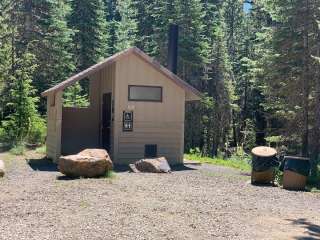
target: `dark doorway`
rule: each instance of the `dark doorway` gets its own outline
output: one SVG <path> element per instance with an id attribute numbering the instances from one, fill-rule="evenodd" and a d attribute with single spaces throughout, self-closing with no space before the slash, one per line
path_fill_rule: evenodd
<path id="1" fill-rule="evenodd" d="M 103 94 L 102 114 L 102 147 L 108 151 L 110 154 L 111 142 L 111 134 L 112 108 L 112 94 L 110 93 L 105 93 L 107 94 Z"/>

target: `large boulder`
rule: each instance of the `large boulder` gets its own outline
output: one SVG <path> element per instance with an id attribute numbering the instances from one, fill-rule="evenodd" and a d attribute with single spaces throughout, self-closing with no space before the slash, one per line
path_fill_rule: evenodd
<path id="1" fill-rule="evenodd" d="M 5 173 L 5 166 L 3 161 L 1 159 L 0 162 L 0 177 L 3 177 Z"/>
<path id="2" fill-rule="evenodd" d="M 171 169 L 165 157 L 159 157 L 161 158 L 147 159 L 143 159 L 136 162 L 135 164 L 131 165 L 132 170 L 135 172 L 139 172 L 158 173 L 167 173 L 171 172 Z"/>
<path id="3" fill-rule="evenodd" d="M 85 177 L 89 178 L 105 176 L 108 171 L 112 170 L 113 165 L 111 160 L 107 152 L 107 151 L 99 149 L 87 149 L 76 155 L 62 156 L 60 157 L 58 166 L 60 172 L 68 176 L 73 177 Z"/>
<path id="4" fill-rule="evenodd" d="M 99 158 L 103 158 L 106 159 L 107 165 L 107 171 L 111 171 L 113 168 L 113 163 L 108 153 L 105 149 L 86 149 L 77 154 L 79 155 Z"/>

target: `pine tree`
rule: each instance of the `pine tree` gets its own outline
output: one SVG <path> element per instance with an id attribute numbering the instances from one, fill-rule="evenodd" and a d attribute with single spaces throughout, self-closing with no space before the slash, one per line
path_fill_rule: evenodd
<path id="1" fill-rule="evenodd" d="M 63 106 L 66 107 L 88 107 L 90 103 L 89 103 L 88 99 L 88 95 L 85 93 L 83 93 L 83 89 L 79 83 L 77 83 L 67 88 L 64 92 L 64 97 L 63 95 L 64 101 Z"/>
<path id="2" fill-rule="evenodd" d="M 8 25 L 8 20 L 9 16 L 5 10 L 4 8 L 6 2 L 3 2 L 3 5 L 0 4 L 0 9 L 2 10 L 0 16 L 0 121 L 4 119 L 3 118 L 5 114 L 5 105 L 7 97 L 8 83 L 8 81 L 10 74 L 12 60 L 11 56 L 11 52 L 12 48 L 10 36 L 10 29 Z"/>
<path id="3" fill-rule="evenodd" d="M 116 41 L 115 48 L 116 52 L 118 52 L 129 48 L 135 46 L 135 45 L 137 41 L 137 21 L 136 19 L 137 15 L 137 11 L 135 7 L 134 2 L 131 0 L 123 0 L 119 1 L 117 6 L 117 10 L 119 14 L 119 21 L 117 22 Z"/>
<path id="4" fill-rule="evenodd" d="M 153 1 L 153 2 L 146 0 L 139 1 L 135 1 L 134 5 L 137 10 L 136 18 L 137 22 L 137 36 L 139 36 L 136 43 L 137 47 L 141 49 L 148 54 L 152 56 L 155 56 L 159 54 L 159 47 L 157 44 L 155 36 L 155 30 L 156 20 L 153 13 L 158 11 L 160 9 L 155 9 L 157 4 L 162 4 L 164 1 Z M 164 28 L 164 26 L 161 27 Z"/>
<path id="5" fill-rule="evenodd" d="M 203 103 L 211 103 L 208 105 L 204 105 L 203 117 L 204 133 L 203 140 L 204 138 L 204 146 L 203 153 L 212 156 L 216 156 L 219 150 L 221 150 L 225 148 L 228 142 L 228 138 L 231 120 L 231 109 L 233 98 L 233 87 L 230 75 L 231 70 L 229 67 L 227 49 L 224 39 L 223 22 L 221 21 L 222 17 L 217 11 L 219 18 L 214 17 L 211 10 L 214 6 L 207 2 L 207 10 L 206 22 L 211 23 L 207 28 L 208 32 L 206 62 L 204 76 L 205 81 L 204 82 L 203 91 L 207 92 L 207 100 Z"/>
<path id="6" fill-rule="evenodd" d="M 103 0 L 73 0 L 71 3 L 72 10 L 69 23 L 70 27 L 76 31 L 74 37 L 75 50 L 74 53 L 76 60 L 77 71 L 83 70 L 91 66 L 96 63 L 100 60 L 108 56 L 108 32 L 106 19 L 105 6 Z"/>
<path id="7" fill-rule="evenodd" d="M 312 54 L 312 57 L 314 61 L 315 75 L 315 83 L 314 94 L 315 98 L 314 105 L 314 112 L 315 116 L 314 117 L 315 121 L 314 126 L 314 133 L 312 136 L 312 166 L 312 173 L 315 177 L 318 173 L 317 165 L 320 163 L 320 141 L 319 137 L 320 133 L 320 80 L 320 25 L 317 26 L 315 26 L 315 38 L 316 40 L 313 47 L 314 50 Z M 319 9 L 314 11 L 314 15 L 315 21 L 320 22 L 320 3 L 315 1 L 313 4 L 313 9 Z"/>
<path id="8" fill-rule="evenodd" d="M 51 0 L 32 1 L 28 0 L 19 0 L 12 3 L 8 9 L 10 36 L 12 38 L 11 45 L 12 46 L 11 55 L 19 58 L 26 53 L 32 53 L 35 57 L 35 63 L 40 70 L 34 71 L 33 82 L 38 94 L 52 86 L 64 80 L 75 70 L 73 57 L 70 50 L 73 49 L 72 40 L 73 31 L 67 27 L 66 19 L 70 10 L 69 6 L 64 1 L 58 0 L 51 1 Z M 40 112 L 45 113 L 45 104 L 44 99 L 41 99 L 40 106 Z M 14 57 L 11 64 L 14 67 Z"/>
<path id="9" fill-rule="evenodd" d="M 270 27 L 264 28 L 258 34 L 258 41 L 259 45 L 256 45 L 256 51 L 259 58 L 256 62 L 256 75 L 264 84 L 262 89 L 266 101 L 263 105 L 268 117 L 269 135 L 278 135 L 283 136 L 282 144 L 290 145 L 289 149 L 292 153 L 301 154 L 307 156 L 312 152 L 313 138 L 310 130 L 314 127 L 314 113 L 315 107 L 313 99 L 315 84 L 317 81 L 317 68 L 313 57 L 318 41 L 316 32 L 318 28 L 316 16 L 319 11 L 318 1 L 307 0 L 306 2 L 296 1 L 284 1 L 268 0 L 263 2 L 263 7 L 271 17 L 272 21 L 269 21 Z"/>
<path id="10" fill-rule="evenodd" d="M 36 109 L 36 105 L 39 99 L 39 98 L 34 96 L 36 91 L 32 86 L 32 76 L 37 66 L 33 63 L 35 58 L 34 55 L 26 53 L 20 58 L 16 58 L 16 64 L 14 73 L 11 77 L 10 92 L 10 100 L 5 106 L 10 109 L 11 114 L 6 117 L 2 124 L 6 132 L 7 137 L 7 141 L 13 144 L 20 144 L 24 142 L 33 126 L 33 123 L 39 119 L 39 116 Z"/>
<path id="11" fill-rule="evenodd" d="M 72 50 L 74 46 L 72 42 L 72 38 L 74 33 L 67 25 L 66 19 L 70 11 L 70 7 L 62 1 L 48 1 L 48 17 L 44 18 L 43 24 L 39 24 L 46 34 L 43 37 L 36 45 L 36 47 L 42 50 L 37 55 L 37 61 L 40 71 L 37 71 L 35 75 L 35 79 L 34 83 L 39 93 L 67 79 L 75 70 L 75 63 L 73 57 Z M 41 111 L 45 113 L 45 103 L 41 102 Z"/>
<path id="12" fill-rule="evenodd" d="M 107 0 L 105 1 L 106 13 L 107 29 L 108 43 L 107 51 L 110 56 L 116 53 L 116 49 L 115 48 L 117 40 L 116 34 L 117 30 L 117 22 L 121 20 L 120 19 L 119 13 L 117 10 L 117 0 Z"/>
<path id="13" fill-rule="evenodd" d="M 182 41 L 186 41 L 185 45 L 181 44 L 185 49 L 188 54 L 181 56 L 185 62 L 190 57 L 193 66 L 184 67 L 193 73 L 186 72 L 185 78 L 192 83 L 193 78 L 194 84 L 199 89 L 206 94 L 199 106 L 193 105 L 188 106 L 186 136 L 188 147 L 195 147 L 193 144 L 200 146 L 204 155 L 216 156 L 219 150 L 223 149 L 228 141 L 228 134 L 230 126 L 231 106 L 233 95 L 233 89 L 230 77 L 230 72 L 226 45 L 224 39 L 224 28 L 222 14 L 219 10 L 220 1 L 203 1 L 200 3 L 195 1 L 189 4 L 194 8 L 193 16 L 183 16 L 186 22 L 188 18 L 193 18 L 194 22 L 190 29 L 197 29 L 197 31 L 185 35 Z M 196 56 L 190 56 L 190 46 L 193 50 Z M 187 126 L 200 126 L 197 128 L 190 128 Z M 182 8 L 180 11 L 185 12 L 189 12 Z M 192 59 L 197 59 L 196 64 Z"/>
<path id="14" fill-rule="evenodd" d="M 179 38 L 178 61 L 178 75 L 187 82 L 201 90 L 203 72 L 204 60 L 202 53 L 205 38 L 203 34 L 204 26 L 203 19 L 204 15 L 203 10 L 203 3 L 199 0 L 190 0 L 186 1 L 179 0 L 172 2 L 173 6 L 170 6 L 170 22 L 177 24 L 179 27 Z M 186 106 L 185 143 L 185 149 L 187 150 L 198 147 L 202 148 L 203 143 L 203 130 L 201 124 L 201 109 L 199 105 L 191 103 Z"/>
<path id="15" fill-rule="evenodd" d="M 73 57 L 71 53 L 74 46 L 72 42 L 72 38 L 74 34 L 72 30 L 68 28 L 66 20 L 70 12 L 70 6 L 61 1 L 49 1 L 48 4 L 49 11 L 48 12 L 48 17 L 44 19 L 44 23 L 42 27 L 46 33 L 41 41 L 40 45 L 42 53 L 38 55 L 38 64 L 42 71 L 36 77 L 39 82 L 40 82 L 42 90 L 44 90 L 55 85 L 69 77 L 74 72 L 75 68 Z"/>

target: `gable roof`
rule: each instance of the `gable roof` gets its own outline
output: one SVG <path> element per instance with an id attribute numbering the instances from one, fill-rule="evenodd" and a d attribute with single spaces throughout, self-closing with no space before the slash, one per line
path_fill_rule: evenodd
<path id="1" fill-rule="evenodd" d="M 51 88 L 45 91 L 40 95 L 44 96 L 44 97 L 57 92 L 61 91 L 79 81 L 115 62 L 126 56 L 130 54 L 134 54 L 147 63 L 152 67 L 164 75 L 173 82 L 180 87 L 184 89 L 188 93 L 190 93 L 195 96 L 191 99 L 198 100 L 201 98 L 202 94 L 196 89 L 184 81 L 176 75 L 163 66 L 158 62 L 152 58 L 136 47 L 133 47 L 118 53 L 106 59 L 101 62 L 96 64 L 81 72 L 58 84 Z"/>

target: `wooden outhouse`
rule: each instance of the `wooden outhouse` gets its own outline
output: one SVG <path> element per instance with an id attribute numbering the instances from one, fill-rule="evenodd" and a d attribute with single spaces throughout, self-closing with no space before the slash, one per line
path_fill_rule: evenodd
<path id="1" fill-rule="evenodd" d="M 155 61 L 140 50 L 134 47 L 119 53 L 77 74 L 42 93 L 47 99 L 47 156 L 56 162 L 61 155 L 75 154 L 86 148 L 106 148 L 115 164 L 128 164 L 140 159 L 147 157 L 165 156 L 171 164 L 183 163 L 185 106 L 185 101 L 196 101 L 200 99 L 200 93 L 194 88 Z M 64 89 L 83 79 L 89 79 L 89 96 L 90 104 L 87 108 L 64 107 L 62 99 Z"/>

